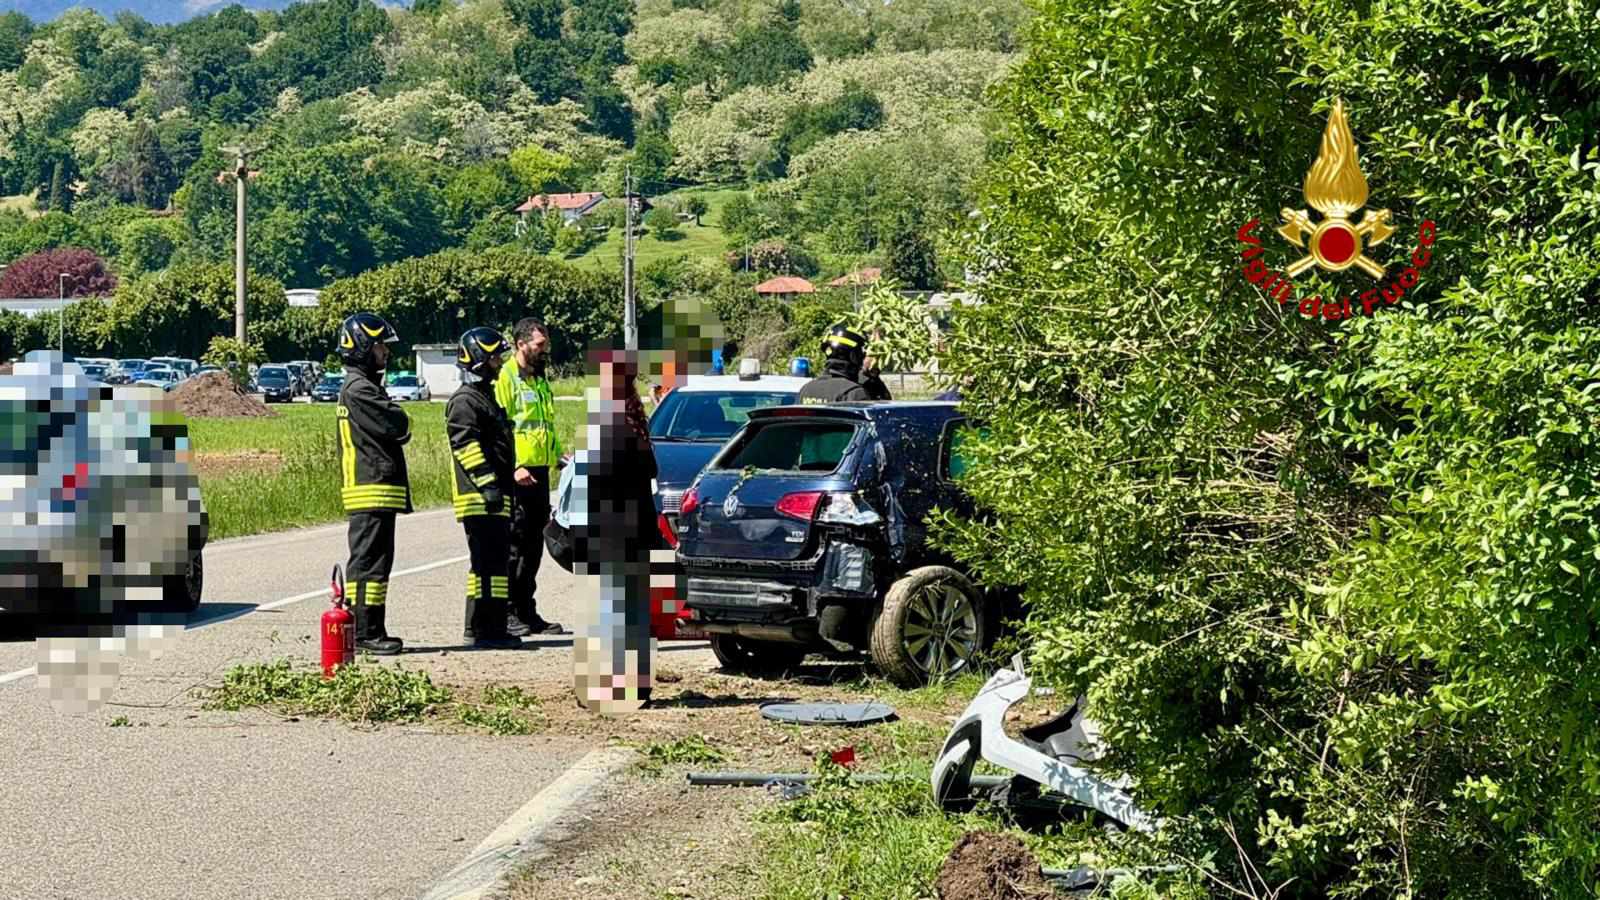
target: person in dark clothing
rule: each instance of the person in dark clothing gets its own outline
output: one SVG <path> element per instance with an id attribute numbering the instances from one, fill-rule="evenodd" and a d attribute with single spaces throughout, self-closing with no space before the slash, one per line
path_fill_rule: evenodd
<path id="1" fill-rule="evenodd" d="M 523 646 L 520 639 L 507 633 L 507 608 L 510 592 L 510 501 L 513 491 L 514 448 L 510 424 L 495 397 L 495 383 L 508 347 L 504 337 L 492 328 L 476 327 L 465 333 L 459 341 L 457 363 L 463 374 L 463 384 L 448 400 L 445 417 L 449 443 L 454 460 L 453 508 L 465 531 L 470 558 L 467 584 L 465 638 L 473 647 L 485 649 L 511 649 Z"/>
<path id="2" fill-rule="evenodd" d="M 814 404 L 891 399 L 890 393 L 875 371 L 867 368 L 867 338 L 839 323 L 833 327 L 823 342 L 825 358 L 821 373 L 800 390 L 799 399 L 801 403 Z"/>
<path id="3" fill-rule="evenodd" d="M 349 521 L 348 534 L 347 595 L 352 600 L 358 649 L 380 655 L 399 654 L 404 642 L 388 635 L 385 625 L 387 584 L 393 567 L 396 515 L 413 511 L 403 446 L 410 440 L 410 418 L 387 394 L 381 383 L 392 343 L 398 342 L 397 332 L 384 320 L 374 314 L 358 313 L 343 320 L 335 346 L 347 369 L 337 408 L 338 458 L 342 478 L 341 501 Z"/>

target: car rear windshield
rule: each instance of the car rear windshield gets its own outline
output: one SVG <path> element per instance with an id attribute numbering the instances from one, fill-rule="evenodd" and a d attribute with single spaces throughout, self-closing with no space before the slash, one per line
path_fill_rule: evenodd
<path id="1" fill-rule="evenodd" d="M 663 401 L 650 420 L 650 431 L 653 438 L 681 438 L 687 440 L 725 440 L 743 426 L 752 410 L 794 402 L 795 395 L 781 392 L 693 392 L 673 391 Z"/>
<path id="2" fill-rule="evenodd" d="M 258 380 L 262 381 L 283 380 L 287 380 L 288 374 L 286 370 L 279 368 L 262 368 L 258 373 Z"/>
<path id="3" fill-rule="evenodd" d="M 748 434 L 720 466 L 725 469 L 741 469 L 752 467 L 760 470 L 827 473 L 835 471 L 842 461 L 857 429 L 854 423 L 816 420 L 806 421 L 774 422 L 762 425 Z"/>
<path id="4" fill-rule="evenodd" d="M 418 383 L 416 378 L 412 376 L 403 376 L 395 379 L 393 383 L 395 386 L 408 387 L 417 386 Z"/>

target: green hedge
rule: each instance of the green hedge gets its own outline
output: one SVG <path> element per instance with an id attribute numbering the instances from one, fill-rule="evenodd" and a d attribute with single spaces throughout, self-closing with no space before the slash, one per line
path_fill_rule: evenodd
<path id="1" fill-rule="evenodd" d="M 1134 778 L 1139 800 L 1170 817 L 1163 842 L 1186 859 L 1212 859 L 1219 877 L 1250 896 L 1343 897 L 1590 897 L 1600 890 L 1600 675 L 1596 559 L 1600 559 L 1600 321 L 1592 298 L 1600 278 L 1599 23 L 1590 6 L 1531 2 L 1276 3 L 1265 0 L 1040 0 L 1026 59 L 994 96 L 1005 117 L 969 262 L 986 276 L 982 306 L 957 310 L 942 368 L 968 375 L 967 407 L 990 425 L 968 482 L 986 517 L 942 525 L 942 539 L 986 580 L 1025 586 L 1035 671 L 1087 699 L 1113 750 L 1107 770 Z M 1420 283 L 1374 317 L 1327 323 L 1281 307 L 1241 276 L 1238 227 L 1258 216 L 1266 263 L 1280 271 L 1298 254 L 1273 231 L 1281 207 L 1296 208 L 1333 100 L 1344 98 L 1375 208 L 1391 209 L 1398 232 L 1372 254 L 1398 274 L 1425 218 L 1438 222 L 1438 240 Z M 1355 295 L 1377 283 L 1357 270 L 1327 278 L 1312 271 L 1295 279 L 1299 297 Z"/>
<path id="2" fill-rule="evenodd" d="M 519 318 L 531 315 L 543 319 L 552 329 L 552 362 L 558 365 L 577 360 L 591 341 L 610 338 L 621 331 L 622 287 L 617 275 L 587 270 L 512 250 L 471 251 L 453 250 L 385 266 L 355 277 L 334 282 L 323 292 L 318 310 L 324 332 L 330 335 L 341 318 L 356 311 L 374 312 L 387 318 L 398 330 L 404 349 L 417 344 L 454 342 L 467 329 L 481 324 L 508 330 Z"/>

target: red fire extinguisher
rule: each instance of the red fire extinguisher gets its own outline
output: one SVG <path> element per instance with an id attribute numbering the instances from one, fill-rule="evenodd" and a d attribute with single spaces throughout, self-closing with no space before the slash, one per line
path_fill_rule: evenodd
<path id="1" fill-rule="evenodd" d="M 354 618 L 345 599 L 344 585 L 341 568 L 335 564 L 331 578 L 332 606 L 321 616 L 321 661 L 324 678 L 332 678 L 336 667 L 353 663 L 355 646 Z"/>

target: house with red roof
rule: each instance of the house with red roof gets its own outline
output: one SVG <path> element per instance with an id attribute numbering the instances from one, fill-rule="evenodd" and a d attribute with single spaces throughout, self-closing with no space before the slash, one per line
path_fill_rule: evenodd
<path id="1" fill-rule="evenodd" d="M 775 277 L 755 286 L 755 291 L 761 296 L 773 296 L 785 301 L 793 300 L 796 296 L 815 293 L 816 289 L 812 283 L 803 278 L 785 275 Z"/>
<path id="2" fill-rule="evenodd" d="M 834 288 L 841 288 L 870 285 L 879 281 L 882 275 L 882 269 L 878 267 L 869 267 L 843 275 L 828 282 L 828 286 Z"/>
<path id="3" fill-rule="evenodd" d="M 565 222 L 569 224 L 575 222 L 596 208 L 607 196 L 602 192 L 544 194 L 531 196 L 515 209 L 525 220 L 530 214 L 541 215 L 551 209 L 559 210 Z"/>

